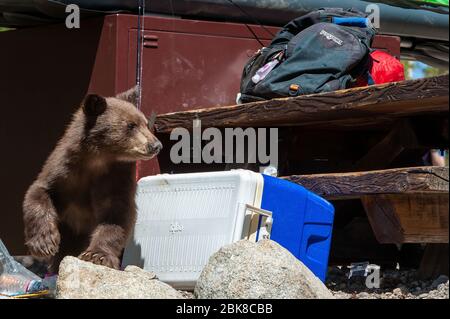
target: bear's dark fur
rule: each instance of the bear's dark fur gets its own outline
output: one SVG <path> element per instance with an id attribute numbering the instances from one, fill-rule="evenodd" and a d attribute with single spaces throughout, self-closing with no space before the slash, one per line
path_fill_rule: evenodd
<path id="1" fill-rule="evenodd" d="M 76 256 L 83 260 L 117 269 L 120 267 L 120 257 L 135 221 L 136 211 L 134 198 L 136 189 L 135 174 L 136 161 L 150 159 L 158 153 L 162 146 L 155 136 L 149 131 L 147 118 L 133 105 L 137 92 L 133 89 L 115 97 L 105 98 L 98 95 L 87 95 L 65 133 L 48 159 L 38 177 L 28 190 L 23 204 L 26 245 L 34 257 L 47 257 L 51 265 L 51 271 L 57 271 L 61 260 L 67 255 Z"/>

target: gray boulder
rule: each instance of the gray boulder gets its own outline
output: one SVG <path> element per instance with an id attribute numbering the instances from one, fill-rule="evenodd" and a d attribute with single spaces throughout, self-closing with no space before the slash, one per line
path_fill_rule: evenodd
<path id="1" fill-rule="evenodd" d="M 449 277 L 444 275 L 440 275 L 436 280 L 434 280 L 431 286 L 432 289 L 436 289 L 437 288 L 442 284 L 444 284 L 448 282 L 449 281 Z"/>
<path id="2" fill-rule="evenodd" d="M 147 272 L 138 267 L 132 266 L 127 267 L 124 271 L 118 271 L 102 266 L 95 265 L 91 263 L 82 261 L 74 257 L 66 257 L 61 263 L 58 277 L 56 297 L 59 299 L 184 299 L 181 294 L 170 286 L 157 280 L 155 274 Z"/>
<path id="3" fill-rule="evenodd" d="M 322 299 L 332 299 L 333 295 L 320 280 L 313 273 L 288 251 L 273 241 L 265 240 L 256 244 L 248 241 L 241 241 L 222 248 L 210 258 L 208 265 L 204 269 L 195 287 L 195 296 L 200 299 Z"/>

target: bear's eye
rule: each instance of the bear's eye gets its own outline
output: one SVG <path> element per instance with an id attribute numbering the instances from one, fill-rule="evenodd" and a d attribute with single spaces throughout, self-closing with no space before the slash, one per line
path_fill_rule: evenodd
<path id="1" fill-rule="evenodd" d="M 129 122 L 127 126 L 129 130 L 135 130 L 133 129 L 137 128 L 137 124 L 133 122 L 130 123 Z"/>

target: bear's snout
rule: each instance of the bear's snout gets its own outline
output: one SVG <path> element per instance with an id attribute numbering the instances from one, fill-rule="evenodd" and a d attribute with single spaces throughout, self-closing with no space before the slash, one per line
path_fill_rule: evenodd
<path id="1" fill-rule="evenodd" d="M 148 155 L 157 155 L 162 150 L 163 146 L 161 142 L 159 141 L 155 141 L 157 142 L 151 142 L 147 144 L 147 149 Z"/>

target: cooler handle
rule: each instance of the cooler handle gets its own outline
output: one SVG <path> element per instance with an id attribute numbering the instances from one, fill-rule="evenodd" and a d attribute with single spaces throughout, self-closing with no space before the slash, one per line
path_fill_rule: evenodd
<path id="1" fill-rule="evenodd" d="M 258 227 L 256 236 L 255 241 L 259 241 L 259 238 L 264 239 L 270 239 L 272 226 L 273 222 L 273 213 L 270 211 L 259 208 L 256 207 L 249 204 L 246 204 L 246 216 L 251 215 L 257 214 L 257 215 L 265 217 L 264 225 L 259 223 L 260 218 L 258 218 L 258 222 L 257 227 Z M 248 213 L 248 211 L 250 211 L 253 213 Z M 253 220 L 252 223 L 253 225 Z"/>

